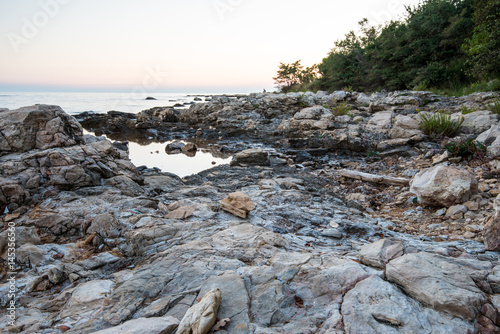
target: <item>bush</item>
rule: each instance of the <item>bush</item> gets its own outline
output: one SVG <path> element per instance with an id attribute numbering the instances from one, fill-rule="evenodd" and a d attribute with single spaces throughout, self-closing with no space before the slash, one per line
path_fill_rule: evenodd
<path id="1" fill-rule="evenodd" d="M 495 100 L 494 98 L 493 104 L 489 104 L 487 108 L 495 114 L 500 114 L 500 101 L 497 97 Z"/>
<path id="2" fill-rule="evenodd" d="M 463 139 L 456 141 L 451 141 L 444 145 L 445 149 L 451 153 L 455 157 L 461 157 L 470 161 L 476 159 L 476 160 L 483 159 L 486 155 L 486 146 L 482 143 L 473 139 L 472 137 L 467 139 Z"/>
<path id="3" fill-rule="evenodd" d="M 335 105 L 332 111 L 332 115 L 333 113 L 336 117 L 337 116 L 349 115 L 350 108 L 347 104 L 346 102 L 340 103 L 342 104 L 335 103 Z"/>
<path id="4" fill-rule="evenodd" d="M 425 134 L 430 136 L 434 138 L 453 137 L 456 133 L 465 119 L 461 117 L 457 120 L 452 120 L 451 115 L 446 114 L 441 111 L 434 113 L 427 113 L 421 114 L 420 126 L 422 130 Z"/>
<path id="5" fill-rule="evenodd" d="M 462 105 L 461 111 L 463 115 L 469 114 L 478 110 L 477 109 L 476 107 L 469 108 L 465 105 Z"/>

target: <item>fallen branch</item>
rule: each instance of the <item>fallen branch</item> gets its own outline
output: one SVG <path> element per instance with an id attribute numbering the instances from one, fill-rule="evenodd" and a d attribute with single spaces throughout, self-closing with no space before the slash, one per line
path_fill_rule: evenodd
<path id="1" fill-rule="evenodd" d="M 400 186 L 408 186 L 410 182 L 410 179 L 395 177 L 378 175 L 365 173 L 357 171 L 347 170 L 339 170 L 338 172 L 340 176 L 353 179 L 360 180 L 367 182 L 381 184 Z"/>

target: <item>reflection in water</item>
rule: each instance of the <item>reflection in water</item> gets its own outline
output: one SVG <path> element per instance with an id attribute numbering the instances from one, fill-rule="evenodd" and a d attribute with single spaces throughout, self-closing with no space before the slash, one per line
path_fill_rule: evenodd
<path id="1" fill-rule="evenodd" d="M 129 142 L 129 157 L 134 165 L 139 166 L 145 165 L 150 168 L 156 167 L 161 169 L 162 172 L 168 172 L 176 174 L 181 177 L 183 177 L 194 174 L 221 164 L 227 164 L 231 161 L 231 156 L 225 157 L 214 157 L 210 151 L 206 149 L 199 149 L 194 156 L 190 153 L 191 157 L 184 154 L 166 154 L 165 149 L 166 145 L 171 142 L 161 143 L 151 143 L 147 145 L 140 145 L 134 142 Z"/>

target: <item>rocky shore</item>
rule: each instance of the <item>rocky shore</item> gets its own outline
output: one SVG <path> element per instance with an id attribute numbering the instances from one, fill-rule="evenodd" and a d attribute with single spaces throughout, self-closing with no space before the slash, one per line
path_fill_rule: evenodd
<path id="1" fill-rule="evenodd" d="M 214 96 L 211 101 L 192 105 L 189 109 L 154 108 L 135 115 L 116 112 L 70 116 L 58 107 L 39 105 L 0 112 L 0 202 L 3 225 L 0 240 L 2 278 L 0 285 L 1 328 L 14 333 L 448 333 L 496 333 L 500 331 L 500 187 L 499 183 L 500 117 L 486 109 L 499 98 L 488 92 L 454 99 L 425 92 L 360 93 L 339 91 L 331 93 L 254 94 L 234 97 Z M 172 174 L 131 164 L 125 144 L 85 134 L 82 127 L 115 140 L 212 140 L 216 152 L 234 152 L 233 162 L 182 179 Z M 454 118 L 465 117 L 455 141 L 475 136 L 487 146 L 487 154 L 470 160 L 447 155 L 442 141 L 427 137 L 418 126 L 422 111 L 449 110 Z"/>

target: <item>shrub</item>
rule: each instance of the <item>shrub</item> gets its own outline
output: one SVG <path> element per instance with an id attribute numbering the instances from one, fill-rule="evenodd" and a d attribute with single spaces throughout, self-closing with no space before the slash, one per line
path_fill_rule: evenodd
<path id="1" fill-rule="evenodd" d="M 469 108 L 465 105 L 462 105 L 461 111 L 463 115 L 469 114 L 478 110 L 476 109 L 478 108 L 474 107 Z"/>
<path id="2" fill-rule="evenodd" d="M 348 103 L 344 102 L 340 104 L 336 103 L 335 104 L 334 108 L 331 110 L 333 115 L 338 116 L 349 115 L 350 107 L 346 104 Z"/>
<path id="3" fill-rule="evenodd" d="M 421 114 L 420 126 L 422 130 L 425 134 L 430 136 L 434 138 L 453 137 L 456 133 L 460 127 L 464 120 L 463 116 L 456 120 L 452 120 L 451 115 L 445 114 L 441 110 L 435 113 L 425 113 Z"/>
<path id="4" fill-rule="evenodd" d="M 455 157 L 461 157 L 470 161 L 474 159 L 478 160 L 483 159 L 486 155 L 486 146 L 482 143 L 473 139 L 472 137 L 467 139 L 462 139 L 455 141 L 451 141 L 444 145 L 445 149 L 451 153 Z"/>
<path id="5" fill-rule="evenodd" d="M 490 104 L 487 106 L 489 110 L 496 114 L 500 114 L 500 100 L 497 98 L 493 100 L 493 104 Z"/>

